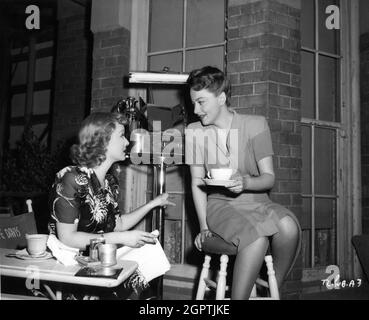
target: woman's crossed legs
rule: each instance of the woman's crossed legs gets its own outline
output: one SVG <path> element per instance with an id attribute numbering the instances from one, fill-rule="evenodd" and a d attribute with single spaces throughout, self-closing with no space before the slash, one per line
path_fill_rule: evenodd
<path id="1" fill-rule="evenodd" d="M 234 300 L 243 300 L 248 299 L 260 271 L 268 246 L 268 237 L 261 237 L 252 243 L 238 252 L 235 262 L 233 273 L 232 298 Z M 278 286 L 280 288 L 287 273 L 290 268 L 296 254 L 299 238 L 299 230 L 295 221 L 291 217 L 287 216 L 280 220 L 278 225 L 279 232 L 272 236 L 272 240 L 271 245 L 274 264 Z"/>

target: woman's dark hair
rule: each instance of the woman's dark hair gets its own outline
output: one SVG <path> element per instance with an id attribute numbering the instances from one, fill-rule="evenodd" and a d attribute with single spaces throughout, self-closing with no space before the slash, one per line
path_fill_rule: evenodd
<path id="1" fill-rule="evenodd" d="M 91 114 L 86 118 L 83 121 L 80 127 L 78 136 L 79 144 L 74 144 L 71 148 L 71 158 L 74 163 L 81 166 L 92 168 L 101 164 L 106 158 L 106 149 L 111 137 L 112 133 L 118 124 L 126 125 L 126 120 L 120 113 L 97 112 Z"/>
<path id="2" fill-rule="evenodd" d="M 190 89 L 197 91 L 204 89 L 206 89 L 213 93 L 217 96 L 223 92 L 225 93 L 226 97 L 226 105 L 230 106 L 231 87 L 229 80 L 225 76 L 225 75 L 222 71 L 215 67 L 209 66 L 205 66 L 205 67 L 198 69 L 193 70 L 189 75 L 187 81 L 187 85 L 188 83 Z"/>

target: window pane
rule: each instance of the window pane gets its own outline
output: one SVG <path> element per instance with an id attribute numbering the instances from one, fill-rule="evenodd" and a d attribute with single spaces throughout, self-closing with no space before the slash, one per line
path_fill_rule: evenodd
<path id="1" fill-rule="evenodd" d="M 314 152 L 315 166 L 315 194 L 326 195 L 335 195 L 336 186 L 336 135 L 335 130 L 329 129 L 315 128 L 315 148 Z"/>
<path id="2" fill-rule="evenodd" d="M 150 19 L 149 28 L 150 32 L 149 43 L 149 52 L 159 51 L 171 49 L 177 49 L 182 47 L 183 10 L 183 1 L 181 0 L 170 1 L 166 0 L 155 0 L 150 2 Z"/>
<path id="3" fill-rule="evenodd" d="M 302 261 L 303 267 L 307 267 L 305 268 L 311 267 L 311 249 L 312 251 L 311 244 L 311 220 L 312 208 L 311 204 L 312 199 L 310 198 L 303 198 L 302 201 L 303 218 L 299 220 L 303 231 L 302 234 L 302 238 L 301 251 Z"/>
<path id="4" fill-rule="evenodd" d="M 316 230 L 315 245 L 315 266 L 325 266 L 335 264 L 335 249 L 334 230 L 330 229 L 322 229 L 320 230 Z"/>
<path id="5" fill-rule="evenodd" d="M 186 72 L 189 72 L 194 69 L 209 65 L 217 67 L 221 70 L 224 70 L 224 49 L 222 45 L 221 47 L 209 48 L 205 49 L 193 50 L 186 52 Z"/>
<path id="6" fill-rule="evenodd" d="M 315 0 L 304 0 L 300 2 L 302 6 L 301 17 L 301 28 L 302 46 L 309 47 L 307 48 L 314 49 L 315 47 Z"/>
<path id="7" fill-rule="evenodd" d="M 149 57 L 149 65 L 148 67 L 150 71 L 163 71 L 164 67 L 168 67 L 170 72 L 181 72 L 182 58 L 182 53 L 173 53 L 169 54 L 164 54 L 152 56 Z"/>
<path id="8" fill-rule="evenodd" d="M 38 138 L 41 138 L 42 135 L 47 126 L 47 124 L 36 124 L 38 125 L 33 125 L 32 128 L 35 134 Z M 45 134 L 45 136 L 43 138 L 42 143 L 46 144 L 47 142 L 47 134 Z"/>
<path id="9" fill-rule="evenodd" d="M 326 199 L 316 198 L 315 201 L 315 228 L 318 229 L 330 229 L 334 228 L 334 223 L 333 223 L 335 215 L 335 206 L 336 200 L 330 199 Z"/>
<path id="10" fill-rule="evenodd" d="M 311 215 L 312 211 L 311 206 L 311 198 L 302 198 L 302 217 L 299 217 L 299 221 L 302 229 L 310 229 L 311 227 Z"/>
<path id="11" fill-rule="evenodd" d="M 301 93 L 302 97 L 302 116 L 311 119 L 315 119 L 315 73 L 314 54 L 302 51 L 302 74 L 301 81 L 302 91 Z"/>
<path id="12" fill-rule="evenodd" d="M 23 117 L 25 112 L 25 108 L 26 94 L 16 94 L 12 96 L 11 107 L 11 117 Z"/>
<path id="13" fill-rule="evenodd" d="M 40 91 L 35 91 L 33 97 L 33 113 L 36 114 L 48 114 L 50 109 L 50 90 L 44 90 Z"/>
<path id="14" fill-rule="evenodd" d="M 335 54 L 339 52 L 339 38 L 340 34 L 339 29 L 328 29 L 326 26 L 326 20 L 332 13 L 326 14 L 326 8 L 331 5 L 338 5 L 339 1 L 331 0 L 318 0 L 319 6 L 319 50 Z"/>
<path id="15" fill-rule="evenodd" d="M 171 72 L 181 72 L 182 57 L 182 53 L 174 53 L 172 54 L 167 54 L 149 57 L 149 65 L 148 67 L 150 71 L 162 71 L 164 67 L 168 67 Z M 157 105 L 168 106 L 173 106 L 177 105 L 180 101 L 180 91 L 173 86 L 157 86 L 152 90 L 151 90 L 153 101 L 151 99 L 149 103 L 153 103 Z M 170 89 L 164 89 L 168 87 Z"/>
<path id="16" fill-rule="evenodd" d="M 306 126 L 301 126 L 302 132 L 302 145 L 304 146 L 302 149 L 302 193 L 305 194 L 311 194 L 312 192 L 311 181 L 311 131 L 310 127 Z"/>
<path id="17" fill-rule="evenodd" d="M 328 199 L 316 199 L 315 206 L 315 224 L 316 228 L 315 247 L 315 263 L 318 265 L 327 265 L 335 263 L 335 225 L 334 221 L 336 220 L 336 200 Z"/>
<path id="18" fill-rule="evenodd" d="M 11 83 L 12 86 L 17 85 L 25 84 L 26 82 L 27 72 L 27 68 L 28 64 L 27 61 L 20 61 L 22 62 L 13 63 L 12 66 L 12 72 L 14 72 L 14 74 Z M 15 73 L 14 71 L 15 69 Z"/>
<path id="19" fill-rule="evenodd" d="M 187 47 L 202 45 L 213 43 L 219 43 L 224 41 L 224 18 L 225 9 L 224 0 L 188 0 L 187 19 Z"/>
<path id="20" fill-rule="evenodd" d="M 11 150 L 12 149 L 16 147 L 16 142 L 21 140 L 24 129 L 24 127 L 22 126 L 10 126 L 9 146 Z"/>
<path id="21" fill-rule="evenodd" d="M 339 68 L 338 60 L 330 57 L 320 56 L 319 59 L 319 119 L 326 121 L 340 122 L 339 103 Z"/>
<path id="22" fill-rule="evenodd" d="M 302 259 L 302 264 L 303 268 L 307 268 L 311 267 L 311 246 L 310 242 L 311 236 L 311 231 L 310 229 L 308 230 L 303 230 L 302 235 L 301 253 Z"/>
<path id="23" fill-rule="evenodd" d="M 42 81 L 49 80 L 51 79 L 52 69 L 53 57 L 44 57 L 46 58 L 41 58 L 36 60 L 36 64 L 35 81 Z"/>

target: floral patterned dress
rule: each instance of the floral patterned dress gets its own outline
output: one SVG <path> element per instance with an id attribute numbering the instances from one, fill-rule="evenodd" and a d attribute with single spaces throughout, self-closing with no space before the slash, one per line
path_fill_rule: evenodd
<path id="1" fill-rule="evenodd" d="M 55 228 L 56 222 L 78 224 L 77 230 L 89 233 L 108 232 L 112 232 L 116 225 L 116 216 L 120 214 L 118 204 L 119 187 L 115 177 L 111 174 L 107 174 L 105 180 L 105 185 L 101 187 L 96 175 L 93 170 L 85 167 L 68 166 L 57 173 L 55 182 L 53 185 L 51 221 L 49 225 L 51 233 L 55 233 Z"/>
<path id="2" fill-rule="evenodd" d="M 114 231 L 116 224 L 116 219 L 120 214 L 118 203 L 119 187 L 117 180 L 113 175 L 107 174 L 105 180 L 105 185 L 101 186 L 99 181 L 94 171 L 90 168 L 74 166 L 68 166 L 58 172 L 52 188 L 52 201 L 51 218 L 49 224 L 49 232 L 56 235 L 56 222 L 74 224 L 78 224 L 77 231 L 92 233 L 97 233 L 102 232 L 106 233 Z M 124 288 L 129 288 L 135 290 L 142 288 L 146 288 L 148 284 L 138 269 L 124 282 Z M 114 295 L 119 295 L 116 291 Z"/>

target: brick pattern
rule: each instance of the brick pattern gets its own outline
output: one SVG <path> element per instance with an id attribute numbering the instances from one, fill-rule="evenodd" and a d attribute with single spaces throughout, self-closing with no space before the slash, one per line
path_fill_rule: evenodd
<path id="1" fill-rule="evenodd" d="M 55 72 L 55 88 L 53 118 L 53 125 L 52 142 L 54 147 L 61 141 L 73 137 L 76 133 L 81 122 L 89 108 L 90 93 L 89 84 L 90 53 L 89 49 L 88 28 L 84 15 L 78 15 L 59 20 Z"/>
<path id="2" fill-rule="evenodd" d="M 276 174 L 276 182 L 271 194 L 272 200 L 290 209 L 298 217 L 302 215 L 301 181 L 302 154 L 301 149 L 301 63 L 300 10 L 288 6 L 273 0 L 262 0 L 228 8 L 227 72 L 230 78 L 232 86 L 232 107 L 240 113 L 266 115 L 272 134 L 274 154 L 274 167 Z M 301 279 L 302 260 L 299 259 L 290 275 L 290 279 L 297 280 Z"/>
<path id="3" fill-rule="evenodd" d="M 124 28 L 116 28 L 118 29 L 95 33 L 93 37 L 92 81 L 91 96 L 91 113 L 101 111 L 106 112 L 110 112 L 118 100 L 128 96 L 128 91 L 125 85 L 126 78 L 129 72 L 130 38 L 130 32 Z M 124 209 L 124 199 L 126 192 L 127 185 L 126 181 L 127 173 L 127 167 L 115 164 L 112 171 L 114 175 L 118 178 L 120 189 L 119 207 Z"/>
<path id="4" fill-rule="evenodd" d="M 112 108 L 119 99 L 127 97 L 127 90 L 124 86 L 124 82 L 129 72 L 130 37 L 130 32 L 124 28 L 119 28 L 114 30 L 99 32 L 94 34 L 93 54 L 92 93 L 92 102 L 91 111 L 106 111 L 110 112 Z"/>
<path id="5" fill-rule="evenodd" d="M 360 81 L 361 87 L 361 145 L 362 177 L 362 230 L 363 234 L 369 234 L 369 138 L 368 140 L 369 134 L 369 33 L 361 35 L 360 43 L 361 63 L 361 77 Z"/>

